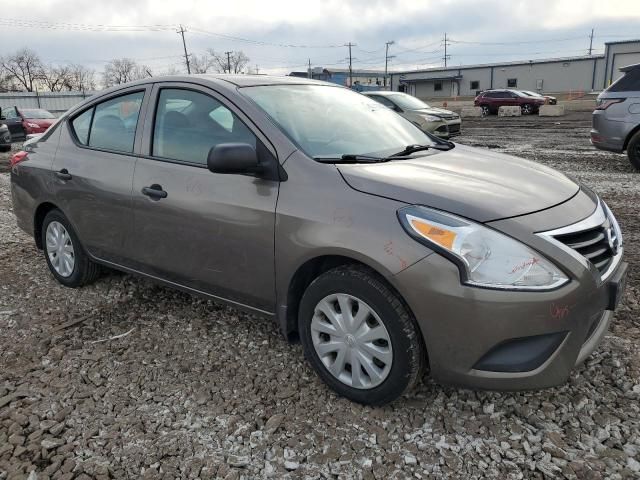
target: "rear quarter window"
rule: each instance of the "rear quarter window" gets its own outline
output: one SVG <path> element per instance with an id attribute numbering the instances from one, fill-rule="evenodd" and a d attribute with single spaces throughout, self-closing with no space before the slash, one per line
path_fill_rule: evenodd
<path id="1" fill-rule="evenodd" d="M 613 92 L 640 91 L 640 68 L 636 68 L 628 72 L 609 87 L 606 91 Z"/>

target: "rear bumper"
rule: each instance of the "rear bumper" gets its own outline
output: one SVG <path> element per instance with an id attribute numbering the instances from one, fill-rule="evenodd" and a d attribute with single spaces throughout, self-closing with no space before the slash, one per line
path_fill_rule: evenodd
<path id="1" fill-rule="evenodd" d="M 589 272 L 556 290 L 547 292 L 532 292 L 492 290 L 471 287 L 461 284 L 457 267 L 438 254 L 433 254 L 395 276 L 398 287 L 417 319 L 427 348 L 432 377 L 439 382 L 483 389 L 506 390 L 523 390 L 544 388 L 562 384 L 567 380 L 572 369 L 590 355 L 606 334 L 612 315 L 608 309 L 611 301 L 610 282 L 598 285 Z M 626 271 L 626 264 L 620 263 L 611 279 Z"/>
<path id="2" fill-rule="evenodd" d="M 590 140 L 593 146 L 602 150 L 618 153 L 623 153 L 625 146 L 625 142 L 629 132 L 633 129 L 634 125 L 622 121 L 610 119 L 608 115 L 608 110 L 595 110 L 592 115 L 592 128 L 590 131 Z"/>

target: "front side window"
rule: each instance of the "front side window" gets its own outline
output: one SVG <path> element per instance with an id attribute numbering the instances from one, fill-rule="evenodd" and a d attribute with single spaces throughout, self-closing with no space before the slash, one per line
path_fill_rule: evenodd
<path id="1" fill-rule="evenodd" d="M 125 95 L 100 103 L 95 107 L 95 111 L 91 125 L 88 143 L 91 147 L 127 153 L 133 152 L 136 129 L 144 92 L 138 92 Z"/>
<path id="2" fill-rule="evenodd" d="M 409 121 L 370 98 L 345 88 L 319 85 L 267 85 L 241 88 L 240 92 L 252 100 L 280 127 L 282 131 L 308 155 L 312 157 L 332 158 L 347 154 L 385 155 L 397 152 L 409 145 L 434 143 L 430 137 Z"/>
<path id="3" fill-rule="evenodd" d="M 203 93 L 189 90 L 168 88 L 161 90 L 156 111 L 154 130 L 152 156 L 205 165 L 210 149 L 221 143 L 246 143 L 256 147 L 256 137 L 243 122 L 219 101 Z"/>

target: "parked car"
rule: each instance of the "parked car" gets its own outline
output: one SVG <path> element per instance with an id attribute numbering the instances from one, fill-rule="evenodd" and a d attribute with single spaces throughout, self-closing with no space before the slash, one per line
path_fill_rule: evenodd
<path id="1" fill-rule="evenodd" d="M 0 123 L 0 151 L 7 151 L 11 150 L 12 142 L 10 133 L 8 127 L 4 124 Z"/>
<path id="2" fill-rule="evenodd" d="M 12 107 L 5 107 L 0 110 L 0 113 L 4 118 L 3 122 L 7 125 L 11 133 L 13 141 L 22 140 L 26 139 L 28 134 L 36 134 L 45 132 L 56 120 L 55 116 L 47 110 L 36 108 L 19 108 L 14 106 Z"/>
<path id="3" fill-rule="evenodd" d="M 552 105 L 556 105 L 557 103 L 557 98 L 554 96 L 541 94 L 541 93 L 530 91 L 522 90 L 518 92 L 520 92 L 525 95 L 527 96 L 544 99 L 547 104 Z"/>
<path id="4" fill-rule="evenodd" d="M 585 360 L 605 335 L 624 288 L 626 271 L 620 227 L 610 209 L 593 191 L 557 171 L 529 161 L 437 139 L 370 98 L 337 85 L 307 79 L 245 75 L 156 77 L 114 87 L 94 96 L 67 112 L 58 123 L 11 158 L 11 192 L 18 225 L 35 239 L 55 280 L 68 287 L 79 287 L 97 279 L 102 266 L 129 272 L 276 320 L 287 338 L 300 337 L 305 355 L 318 374 L 337 393 L 364 404 L 385 404 L 414 386 L 426 367 L 436 381 L 481 388 L 516 390 L 547 387 L 565 382 L 573 366 Z"/>
<path id="5" fill-rule="evenodd" d="M 379 91 L 365 92 L 363 94 L 375 100 L 393 110 L 416 125 L 424 131 L 446 139 L 459 135 L 461 132 L 461 120 L 459 115 L 451 111 L 430 106 L 421 100 L 413 96 L 401 92 Z"/>
<path id="6" fill-rule="evenodd" d="M 504 89 L 495 89 L 481 92 L 474 100 L 474 105 L 482 108 L 483 115 L 487 115 L 493 113 L 497 113 L 500 106 L 520 106 L 523 115 L 531 114 L 538 112 L 540 106 L 545 103 L 544 98 L 533 97 L 523 94 L 516 90 Z"/>
<path id="7" fill-rule="evenodd" d="M 592 116 L 591 142 L 596 148 L 621 153 L 626 151 L 631 164 L 640 171 L 640 63 L 619 69 L 625 74 L 611 85 L 597 97 L 596 106 Z"/>

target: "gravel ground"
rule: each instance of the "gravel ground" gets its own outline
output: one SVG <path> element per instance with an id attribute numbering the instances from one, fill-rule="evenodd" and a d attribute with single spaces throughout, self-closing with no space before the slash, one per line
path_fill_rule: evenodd
<path id="1" fill-rule="evenodd" d="M 640 272 L 636 266 L 640 249 L 640 175 L 633 172 L 624 156 L 594 151 L 588 143 L 589 114 L 575 113 L 561 119 L 513 118 L 466 120 L 459 142 L 521 155 L 578 176 L 603 196 L 618 216 L 624 231 L 631 268 L 626 298 L 603 345 L 560 387 L 536 392 L 514 393 L 479 392 L 436 385 L 427 378 L 411 395 L 383 408 L 364 407 L 335 396 L 318 380 L 304 360 L 300 345 L 287 345 L 273 323 L 124 274 L 108 273 L 92 286 L 71 291 L 55 283 L 32 240 L 16 228 L 12 214 L 8 174 L 0 173 L 0 479 L 143 478 L 376 478 L 466 478 L 525 479 L 547 478 L 600 479 L 640 478 L 640 333 L 639 310 Z M 7 155 L 0 154 L 0 169 L 5 168 Z"/>

